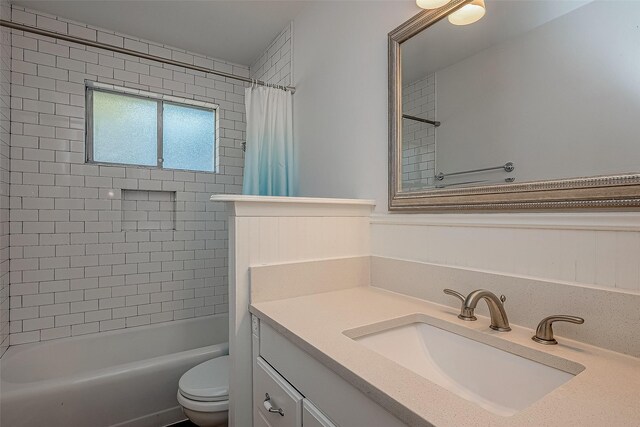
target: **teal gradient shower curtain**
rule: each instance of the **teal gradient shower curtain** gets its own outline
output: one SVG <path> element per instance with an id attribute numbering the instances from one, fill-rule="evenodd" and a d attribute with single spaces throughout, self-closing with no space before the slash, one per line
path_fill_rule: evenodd
<path id="1" fill-rule="evenodd" d="M 245 89 L 246 123 L 246 147 L 243 184 L 243 194 L 252 195 L 279 196 L 293 196 L 294 176 L 294 153 L 292 111 L 292 96 L 291 92 L 276 88 L 268 87 L 250 87 Z"/>

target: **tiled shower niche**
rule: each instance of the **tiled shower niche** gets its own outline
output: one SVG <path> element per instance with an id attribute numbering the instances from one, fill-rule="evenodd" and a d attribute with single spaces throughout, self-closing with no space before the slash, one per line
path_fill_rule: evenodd
<path id="1" fill-rule="evenodd" d="M 122 189 L 122 231 L 170 231 L 176 229 L 176 193 L 172 191 L 127 190 Z"/>

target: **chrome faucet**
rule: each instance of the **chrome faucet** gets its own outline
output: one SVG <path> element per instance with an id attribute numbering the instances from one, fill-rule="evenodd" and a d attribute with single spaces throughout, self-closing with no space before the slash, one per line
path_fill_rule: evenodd
<path id="1" fill-rule="evenodd" d="M 461 311 L 457 318 L 467 321 L 473 321 L 477 320 L 474 311 L 480 299 L 484 299 L 487 303 L 489 308 L 491 321 L 490 328 L 497 331 L 506 332 L 511 330 L 503 304 L 506 300 L 506 296 L 502 295 L 498 298 L 496 295 L 489 291 L 481 289 L 471 292 L 466 298 L 458 292 L 445 288 L 444 293 L 454 296 L 462 301 Z"/>
<path id="2" fill-rule="evenodd" d="M 461 313 L 458 317 L 464 320 L 476 320 L 474 313 L 474 311 L 480 299 L 483 299 L 487 302 L 490 314 L 491 321 L 490 328 L 497 331 L 506 332 L 511 330 L 506 312 L 505 312 L 503 303 L 507 300 L 503 294 L 499 297 L 489 291 L 481 289 L 471 292 L 467 297 L 463 305 L 463 309 Z"/>

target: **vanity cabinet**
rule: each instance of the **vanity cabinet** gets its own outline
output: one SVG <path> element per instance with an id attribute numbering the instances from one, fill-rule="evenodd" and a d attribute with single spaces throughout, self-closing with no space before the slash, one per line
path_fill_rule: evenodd
<path id="1" fill-rule="evenodd" d="M 254 365 L 253 395 L 255 411 L 262 416 L 263 424 L 272 427 L 298 427 L 302 425 L 302 406 L 303 396 L 268 364 L 259 356 Z"/>
<path id="2" fill-rule="evenodd" d="M 330 420 L 312 403 L 306 398 L 303 402 L 303 427 L 338 427 Z"/>
<path id="3" fill-rule="evenodd" d="M 352 385 L 297 346 L 264 322 L 254 322 L 253 353 L 254 357 L 253 380 L 254 427 L 331 427 L 372 426 L 399 427 L 406 425 L 366 396 Z M 274 411 L 282 408 L 284 415 L 268 410 L 269 405 L 265 405 L 266 394 L 269 394 L 269 403 Z"/>
<path id="4" fill-rule="evenodd" d="M 298 391 L 281 376 L 262 358 L 258 357 L 254 366 L 256 370 L 254 374 L 254 427 L 338 427 L 313 404 L 309 399 L 305 399 Z"/>

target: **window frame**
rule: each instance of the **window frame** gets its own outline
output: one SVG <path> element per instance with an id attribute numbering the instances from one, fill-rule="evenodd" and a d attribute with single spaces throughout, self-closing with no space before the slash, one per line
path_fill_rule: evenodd
<path id="1" fill-rule="evenodd" d="M 198 173 L 218 173 L 219 167 L 219 106 L 212 103 L 197 101 L 132 89 L 90 82 L 86 82 L 85 95 L 85 163 L 90 164 L 142 168 L 158 169 L 172 171 L 182 171 Z M 157 105 L 157 115 L 156 120 L 157 130 L 156 147 L 156 165 L 145 165 L 141 164 L 98 161 L 94 160 L 94 138 L 93 127 L 94 123 L 93 106 L 93 95 L 96 91 L 128 97 L 155 101 Z M 163 154 L 164 137 L 163 132 L 163 113 L 165 104 L 169 104 L 212 112 L 214 116 L 214 127 L 213 144 L 214 159 L 213 170 L 209 171 L 186 169 L 165 168 Z"/>

